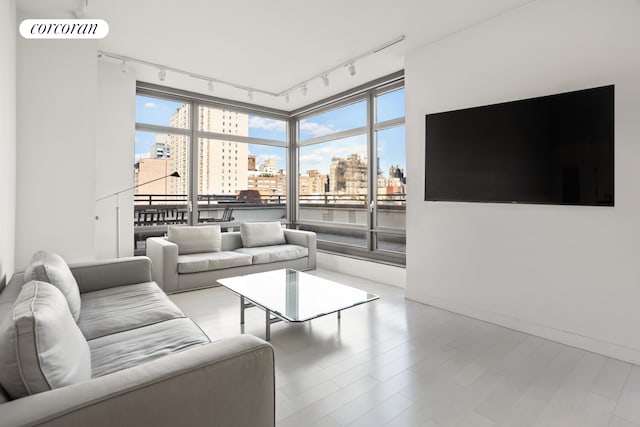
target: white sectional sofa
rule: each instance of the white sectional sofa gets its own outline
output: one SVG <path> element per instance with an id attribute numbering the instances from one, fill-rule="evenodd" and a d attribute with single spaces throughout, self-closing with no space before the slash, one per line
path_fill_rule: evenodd
<path id="1" fill-rule="evenodd" d="M 275 425 L 275 388 L 273 350 L 269 344 L 253 336 L 243 335 L 213 342 L 181 311 L 151 279 L 151 263 L 147 257 L 133 257 L 79 264 L 68 266 L 58 255 L 38 252 L 24 273 L 16 273 L 0 294 L 0 425 L 5 426 L 157 426 L 161 427 L 226 425 L 271 427 Z"/>
<path id="2" fill-rule="evenodd" d="M 151 260 L 153 280 L 167 293 L 177 292 L 216 285 L 216 279 L 283 268 L 291 268 L 299 270 L 310 270 L 316 268 L 316 235 L 312 232 L 284 229 L 279 222 L 242 223 L 239 232 L 221 232 L 219 225 L 207 226 L 169 226 L 167 237 L 155 237 L 147 239 L 146 254 Z"/>

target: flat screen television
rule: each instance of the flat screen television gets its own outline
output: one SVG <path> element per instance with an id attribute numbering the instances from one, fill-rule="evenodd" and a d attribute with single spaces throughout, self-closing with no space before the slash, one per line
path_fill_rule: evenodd
<path id="1" fill-rule="evenodd" d="M 426 150 L 425 201 L 493 202 L 607 206 L 614 206 L 614 85 L 606 86 L 553 95 L 426 115 Z"/>

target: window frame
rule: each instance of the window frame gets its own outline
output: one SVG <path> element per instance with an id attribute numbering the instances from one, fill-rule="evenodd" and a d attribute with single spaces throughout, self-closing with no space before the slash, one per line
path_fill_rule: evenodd
<path id="1" fill-rule="evenodd" d="M 376 162 L 369 161 L 366 202 L 369 207 L 367 225 L 343 224 L 334 224 L 330 222 L 299 220 L 299 148 L 343 138 L 366 134 L 368 159 L 375 159 L 377 155 L 376 135 L 379 131 L 405 125 L 405 116 L 376 123 L 376 97 L 404 87 L 404 72 L 400 71 L 293 111 L 286 111 L 263 107 L 139 81 L 136 85 L 136 94 L 179 102 L 190 103 L 190 128 L 184 129 L 135 122 L 135 130 L 188 136 L 190 142 L 189 157 L 190 179 L 188 191 L 188 198 L 190 205 L 190 223 L 197 224 L 197 209 L 192 209 L 198 198 L 198 143 L 201 138 L 285 148 L 286 188 L 286 222 L 290 228 L 301 228 L 305 226 L 328 227 L 365 232 L 367 236 L 367 244 L 365 248 L 337 242 L 318 241 L 318 250 L 398 265 L 405 265 L 406 253 L 376 248 L 378 235 L 391 235 L 406 239 L 406 228 L 376 226 L 377 208 L 377 177 Z M 282 141 L 216 132 L 199 131 L 198 116 L 200 106 L 209 107 L 271 119 L 284 121 L 286 126 L 286 140 Z M 367 122 L 364 126 L 299 141 L 300 120 L 365 100 Z"/>
<path id="2" fill-rule="evenodd" d="M 292 147 L 296 160 L 295 170 L 286 172 L 290 175 L 294 175 L 296 180 L 300 174 L 298 157 L 300 148 L 357 135 L 365 134 L 367 139 L 367 153 L 368 159 L 377 159 L 377 145 L 376 136 L 378 131 L 405 125 L 405 116 L 376 123 L 376 97 L 404 87 L 404 74 L 393 79 L 375 83 L 364 90 L 357 88 L 352 93 L 346 92 L 338 99 L 334 101 L 328 100 L 315 107 L 309 107 L 298 113 L 292 113 L 293 126 L 294 130 L 292 142 Z M 377 197 L 377 171 L 376 162 L 369 161 L 366 205 L 370 207 L 366 225 L 335 223 L 300 219 L 299 212 L 300 208 L 299 195 L 296 193 L 294 218 L 293 223 L 297 228 L 314 227 L 323 227 L 364 232 L 367 236 L 366 248 L 337 242 L 318 240 L 319 249 L 346 255 L 370 259 L 388 263 L 405 265 L 407 253 L 378 248 L 378 235 L 385 235 L 397 236 L 406 239 L 406 228 L 377 226 L 376 219 L 378 214 Z M 366 126 L 299 141 L 301 120 L 328 112 L 357 102 L 366 101 L 367 121 Z"/>
<path id="3" fill-rule="evenodd" d="M 136 86 L 136 95 L 147 96 L 162 100 L 167 100 L 189 104 L 190 112 L 189 128 L 185 129 L 135 122 L 135 131 L 150 131 L 160 133 L 183 135 L 189 137 L 189 178 L 187 196 L 189 208 L 189 224 L 198 224 L 198 209 L 194 209 L 198 204 L 199 152 L 199 139 L 222 140 L 226 142 L 232 142 L 285 148 L 286 157 L 285 164 L 289 165 L 290 128 L 288 125 L 290 121 L 289 114 L 278 110 L 241 103 L 145 82 L 137 81 Z M 286 133 L 285 141 L 281 141 L 217 132 L 199 131 L 199 112 L 200 106 L 224 110 L 231 112 L 257 116 L 269 119 L 284 121 Z M 287 193 L 285 212 L 289 212 L 289 197 Z"/>

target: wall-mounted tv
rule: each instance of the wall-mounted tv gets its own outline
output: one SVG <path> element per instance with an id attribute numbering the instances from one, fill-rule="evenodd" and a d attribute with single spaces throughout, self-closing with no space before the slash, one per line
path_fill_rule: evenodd
<path id="1" fill-rule="evenodd" d="M 426 115 L 426 150 L 425 201 L 438 201 L 487 202 L 614 206 L 614 85 L 606 86 L 547 96 Z"/>

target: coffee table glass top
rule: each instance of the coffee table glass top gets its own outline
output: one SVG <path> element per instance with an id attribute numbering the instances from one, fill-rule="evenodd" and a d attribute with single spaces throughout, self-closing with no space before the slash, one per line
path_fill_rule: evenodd
<path id="1" fill-rule="evenodd" d="M 217 280 L 220 284 L 257 305 L 263 307 L 284 320 L 291 322 L 302 322 L 371 301 L 378 299 L 378 295 L 334 282 L 292 269 L 283 269 Z"/>

